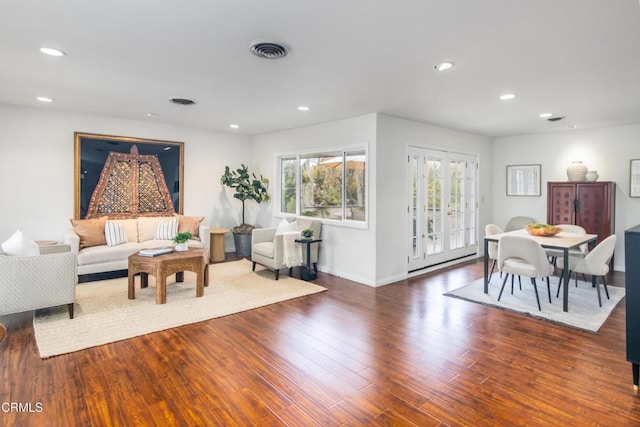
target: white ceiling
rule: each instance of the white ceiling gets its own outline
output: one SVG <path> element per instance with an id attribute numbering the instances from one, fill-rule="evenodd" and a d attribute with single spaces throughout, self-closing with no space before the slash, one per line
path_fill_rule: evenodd
<path id="1" fill-rule="evenodd" d="M 370 0 L 0 0 L 0 103 L 171 123 L 215 130 L 256 134 L 378 112 L 493 137 L 563 130 L 572 124 L 580 128 L 640 123 L 640 6 L 636 0 Z M 282 60 L 264 60 L 250 54 L 247 45 L 257 39 L 279 41 L 291 46 L 291 54 Z M 57 59 L 39 53 L 42 46 L 60 48 L 68 55 Z M 198 102 L 193 106 L 175 106 L 167 100 L 172 97 L 188 97 Z M 537 117 L 544 111 L 567 117 L 554 124 Z M 434 65 L 447 59 L 457 65 L 447 72 L 435 72 Z M 497 98 L 506 91 L 518 96 L 508 103 Z M 45 105 L 35 100 L 36 96 L 50 96 L 55 102 Z M 301 103 L 312 107 L 307 113 L 296 110 Z M 229 129 L 230 122 L 241 125 L 237 131 Z M 148 119 L 145 113 L 155 113 L 160 116 Z"/>

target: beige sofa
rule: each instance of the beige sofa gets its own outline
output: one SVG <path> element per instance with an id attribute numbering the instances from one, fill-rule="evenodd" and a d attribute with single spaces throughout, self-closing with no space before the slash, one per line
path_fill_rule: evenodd
<path id="1" fill-rule="evenodd" d="M 127 242 L 111 246 L 104 244 L 93 244 L 100 241 L 100 237 L 88 236 L 87 233 L 94 232 L 100 233 L 100 228 L 104 229 L 104 225 L 100 225 L 99 220 L 84 220 L 96 222 L 91 227 L 87 227 L 77 222 L 73 229 L 67 230 L 63 241 L 70 246 L 72 252 L 77 255 L 78 275 L 82 275 L 124 270 L 128 269 L 128 256 L 142 249 L 173 246 L 172 240 L 166 239 L 156 239 L 156 234 L 159 223 L 167 217 L 140 217 L 131 219 L 117 219 L 112 221 L 123 226 L 126 232 Z M 190 221 L 192 234 L 196 237 L 188 241 L 189 247 L 209 249 L 209 227 L 203 219 L 196 225 L 195 221 Z M 181 217 L 181 228 L 177 231 L 184 231 L 182 220 L 202 217 Z"/>
<path id="2" fill-rule="evenodd" d="M 78 280 L 76 258 L 67 245 L 40 246 L 40 255 L 32 256 L 7 256 L 0 250 L 0 315 L 3 315 L 62 305 L 67 305 L 70 318 L 73 318 L 73 308 L 76 285 Z"/>
<path id="3" fill-rule="evenodd" d="M 276 235 L 277 226 L 272 228 L 266 228 L 254 229 L 252 233 L 252 267 L 254 271 L 257 263 L 274 270 L 276 281 L 279 277 L 279 270 L 286 267 L 284 260 L 284 244 L 282 235 Z M 322 224 L 320 220 L 314 220 L 298 217 L 289 217 L 288 221 L 296 221 L 297 231 L 301 231 L 308 228 L 314 230 L 313 239 L 321 238 Z M 319 246 L 317 243 L 311 245 L 310 252 L 311 258 L 310 262 L 317 273 L 317 267 Z M 304 266 L 307 262 L 306 257 L 306 250 L 302 250 Z"/>

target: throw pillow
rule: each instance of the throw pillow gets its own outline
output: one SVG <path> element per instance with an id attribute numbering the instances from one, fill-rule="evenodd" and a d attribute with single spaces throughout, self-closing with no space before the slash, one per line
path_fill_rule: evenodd
<path id="1" fill-rule="evenodd" d="M 157 231 L 158 225 L 162 220 L 174 218 L 172 217 L 137 217 L 138 227 L 138 241 L 142 242 L 155 239 Z"/>
<path id="2" fill-rule="evenodd" d="M 297 230 L 297 223 L 295 220 L 291 222 L 289 222 L 286 218 L 282 218 L 284 219 L 278 224 L 275 234 L 276 235 L 280 235 L 286 232 L 298 231 Z"/>
<path id="3" fill-rule="evenodd" d="M 2 250 L 6 255 L 13 256 L 35 256 L 40 255 L 40 250 L 38 245 L 27 237 L 18 229 L 9 239 L 2 244 Z"/>
<path id="4" fill-rule="evenodd" d="M 199 227 L 201 223 L 204 219 L 204 217 L 178 215 L 178 232 L 190 232 L 195 240 L 200 240 L 199 235 Z"/>
<path id="5" fill-rule="evenodd" d="M 107 245 L 111 247 L 122 244 L 128 242 L 128 239 L 125 227 L 123 224 L 115 222 L 116 221 L 107 220 L 105 224 L 105 237 Z"/>
<path id="6" fill-rule="evenodd" d="M 80 237 L 80 249 L 87 247 L 101 245 L 106 245 L 105 230 L 105 225 L 107 218 L 106 216 L 100 218 L 79 220 L 73 219 L 70 220 L 75 233 Z"/>
<path id="7" fill-rule="evenodd" d="M 172 240 L 176 235 L 178 231 L 178 217 L 173 217 L 175 218 L 161 220 L 158 224 L 155 238 L 159 240 Z"/>

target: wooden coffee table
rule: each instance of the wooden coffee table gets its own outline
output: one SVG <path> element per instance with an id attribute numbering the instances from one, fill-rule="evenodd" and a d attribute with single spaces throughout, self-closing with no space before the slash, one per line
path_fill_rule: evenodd
<path id="1" fill-rule="evenodd" d="M 162 304 L 166 303 L 166 278 L 173 274 L 176 274 L 176 282 L 184 282 L 184 271 L 190 271 L 195 272 L 197 276 L 196 285 L 196 297 L 202 297 L 204 294 L 204 287 L 208 285 L 208 264 L 209 254 L 207 249 L 188 249 L 190 250 L 179 252 L 174 252 L 153 257 L 142 256 L 137 253 L 133 254 L 128 257 L 128 299 L 135 299 L 135 275 L 140 272 L 141 282 L 141 288 L 146 288 L 148 285 L 148 274 L 154 276 L 156 280 L 156 304 Z"/>

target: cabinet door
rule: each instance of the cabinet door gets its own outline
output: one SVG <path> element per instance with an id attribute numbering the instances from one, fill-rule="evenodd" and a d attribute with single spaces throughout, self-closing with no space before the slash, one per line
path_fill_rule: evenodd
<path id="1" fill-rule="evenodd" d="M 575 184 L 567 183 L 550 183 L 548 185 L 548 202 L 547 223 L 556 225 L 561 224 L 575 224 L 575 219 L 574 202 L 576 199 L 576 188 Z"/>
<path id="2" fill-rule="evenodd" d="M 577 184 L 576 224 L 581 226 L 590 234 L 597 234 L 599 243 L 612 233 L 611 226 L 611 214 L 612 216 L 610 186 L 608 182 L 599 183 Z"/>

